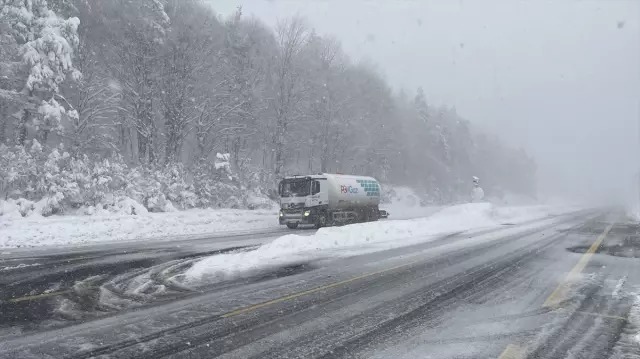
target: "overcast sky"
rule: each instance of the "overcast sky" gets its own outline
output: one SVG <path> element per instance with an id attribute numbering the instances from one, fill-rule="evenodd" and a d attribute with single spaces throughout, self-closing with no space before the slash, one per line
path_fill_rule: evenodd
<path id="1" fill-rule="evenodd" d="M 514 145 L 521 146 L 534 156 L 539 166 L 539 183 L 542 191 L 573 195 L 611 197 L 627 192 L 640 162 L 637 125 L 640 118 L 640 0 L 558 1 L 420 0 L 391 0 L 369 1 L 341 0 L 211 0 L 212 7 L 224 17 L 242 4 L 244 14 L 256 16 L 269 25 L 296 14 L 302 15 L 321 34 L 332 34 L 340 39 L 346 52 L 355 60 L 368 60 L 374 63 L 393 87 L 413 93 L 418 86 L 423 87 L 430 103 L 455 106 L 463 117 L 497 134 Z"/>

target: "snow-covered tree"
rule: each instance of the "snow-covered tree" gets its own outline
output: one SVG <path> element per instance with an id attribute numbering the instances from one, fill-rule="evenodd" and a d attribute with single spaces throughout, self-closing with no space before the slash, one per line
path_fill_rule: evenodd
<path id="1" fill-rule="evenodd" d="M 308 85 L 308 115 L 305 124 L 307 135 L 312 141 L 311 145 L 302 141 L 296 144 L 301 147 L 309 147 L 310 151 L 309 155 L 310 161 L 309 170 L 318 169 L 323 172 L 328 171 L 331 166 L 335 167 L 339 155 L 340 143 L 346 140 L 346 132 L 341 130 L 339 124 L 344 122 L 348 104 L 354 96 L 349 89 L 346 79 L 346 71 L 348 63 L 338 41 L 334 38 L 323 38 L 312 32 L 304 51 L 305 60 L 312 65 L 307 67 Z M 314 162 L 320 162 L 317 169 Z"/>
<path id="2" fill-rule="evenodd" d="M 135 139 L 137 151 L 137 158 L 140 163 L 154 163 L 158 160 L 156 140 L 158 127 L 154 117 L 154 104 L 158 87 L 158 78 L 157 73 L 162 47 L 165 42 L 166 32 L 170 24 L 170 20 L 164 9 L 163 3 L 158 0 L 142 0 L 138 1 L 120 0 L 106 0 L 101 3 L 104 18 L 102 30 L 106 33 L 109 44 L 109 53 L 105 54 L 111 60 L 105 64 L 113 75 L 118 87 L 122 90 L 122 114 L 127 124 L 133 127 L 136 135 Z"/>
<path id="3" fill-rule="evenodd" d="M 275 92 L 272 106 L 275 112 L 275 125 L 273 131 L 274 173 L 277 178 L 283 173 L 286 157 L 286 143 L 289 127 L 292 122 L 300 119 L 299 106 L 303 98 L 301 71 L 300 54 L 308 39 L 309 33 L 306 25 L 302 19 L 296 17 L 279 23 L 276 29 L 276 35 L 278 50 L 278 54 L 275 60 L 274 92 Z"/>
<path id="4" fill-rule="evenodd" d="M 202 11 L 195 1 L 172 0 L 167 4 L 167 11 L 171 19 L 171 30 L 167 34 L 160 61 L 160 71 L 158 85 L 162 106 L 162 113 L 164 118 L 165 160 L 168 164 L 180 160 L 183 143 L 199 114 L 198 104 L 203 102 L 209 86 L 216 81 L 216 75 L 219 70 L 219 63 L 217 52 L 218 38 L 211 33 L 222 32 L 222 28 L 212 11 Z"/>
<path id="5" fill-rule="evenodd" d="M 106 155 L 117 152 L 117 139 L 118 111 L 122 98 L 122 92 L 116 81 L 112 78 L 104 65 L 104 41 L 102 37 L 102 30 L 101 19 L 93 16 L 96 10 L 91 3 L 84 0 L 77 0 L 75 4 L 69 4 L 65 2 L 59 6 L 69 12 L 71 8 L 83 19 L 78 29 L 79 42 L 74 57 L 74 67 L 84 75 L 77 81 L 65 82 L 62 87 L 61 91 L 65 98 L 77 112 L 77 116 L 68 116 L 63 123 L 63 136 L 73 156 L 79 156 L 83 153 L 101 153 Z"/>
<path id="6" fill-rule="evenodd" d="M 23 215 L 34 212 L 50 214 L 81 210 L 88 213 L 108 210 L 134 214 L 193 207 L 253 207 L 250 197 L 273 197 L 274 182 L 287 173 L 336 172 L 372 175 L 382 181 L 415 187 L 425 193 L 426 202 L 468 201 L 470 176 L 479 175 L 489 197 L 503 190 L 535 194 L 535 162 L 523 151 L 511 148 L 479 130 L 448 106 L 428 102 L 425 90 L 395 94 L 376 66 L 368 62 L 352 63 L 335 38 L 318 35 L 299 18 L 286 19 L 273 28 L 243 15 L 241 8 L 226 19 L 216 15 L 209 3 L 195 0 L 0 0 L 0 196 L 18 202 Z M 429 91 L 438 91 L 436 84 L 428 84 Z"/>
<path id="7" fill-rule="evenodd" d="M 80 72 L 75 69 L 72 62 L 74 50 L 79 41 L 77 33 L 79 22 L 78 17 L 62 18 L 49 8 L 46 0 L 2 0 L 0 12 L 0 20 L 9 26 L 9 32 L 19 46 L 18 50 L 22 58 L 22 65 L 26 68 L 24 82 L 20 92 L 29 97 L 35 96 L 41 99 L 37 113 L 24 107 L 18 124 L 18 133 L 17 140 L 18 144 L 24 144 L 27 137 L 27 128 L 30 124 L 35 128 L 41 141 L 46 141 L 50 131 L 59 125 L 55 122 L 59 120 L 58 114 L 64 114 L 67 110 L 54 98 L 59 91 L 61 85 L 69 75 L 74 79 L 80 78 Z"/>

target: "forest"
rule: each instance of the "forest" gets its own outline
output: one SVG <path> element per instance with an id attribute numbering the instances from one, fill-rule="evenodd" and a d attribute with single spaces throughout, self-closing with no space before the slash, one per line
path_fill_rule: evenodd
<path id="1" fill-rule="evenodd" d="M 408 186 L 423 194 L 425 203 L 438 204 L 469 201 L 473 175 L 479 177 L 487 195 L 499 198 L 504 192 L 536 196 L 536 163 L 524 150 L 510 147 L 459 115 L 452 105 L 430 103 L 422 88 L 395 91 L 371 63 L 351 60 L 337 38 L 319 34 L 301 17 L 281 20 L 273 29 L 239 9 L 230 17 L 220 17 L 210 3 L 195 0 L 0 0 L 0 199 L 16 202 L 25 214 L 35 209 L 45 216 L 84 208 L 87 213 L 133 200 L 152 212 L 199 207 L 253 208 L 256 198 L 273 198 L 277 181 L 286 175 L 331 172 L 369 175 L 390 186 Z M 423 86 L 437 92 L 438 84 L 425 82 Z"/>

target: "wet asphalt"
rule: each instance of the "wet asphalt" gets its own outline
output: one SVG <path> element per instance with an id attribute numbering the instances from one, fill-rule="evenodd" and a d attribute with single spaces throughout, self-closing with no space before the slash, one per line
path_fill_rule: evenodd
<path id="1" fill-rule="evenodd" d="M 356 358 L 640 358 L 640 347 L 630 341 L 640 324 L 629 319 L 636 293 L 640 293 L 640 227 L 614 211 L 585 211 L 527 223 L 467 233 L 452 233 L 409 246 L 346 258 L 329 258 L 261 271 L 239 278 L 196 286 L 185 286 L 175 279 L 201 257 L 250 250 L 275 234 L 256 234 L 243 237 L 207 239 L 173 245 L 169 243 L 137 245 L 111 249 L 96 247 L 50 254 L 22 252 L 0 256 L 0 358 Z M 610 226 L 608 233 L 585 261 L 583 257 Z M 545 306 L 551 296 L 558 297 L 555 306 Z M 579 262 L 585 263 L 579 272 L 575 270 Z"/>

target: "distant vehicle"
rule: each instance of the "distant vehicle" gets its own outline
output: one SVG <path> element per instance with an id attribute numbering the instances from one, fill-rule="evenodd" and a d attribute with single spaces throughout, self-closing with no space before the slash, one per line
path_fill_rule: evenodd
<path id="1" fill-rule="evenodd" d="M 278 190 L 280 201 L 279 223 L 291 229 L 297 228 L 299 224 L 306 224 L 313 225 L 317 228 L 340 224 L 375 221 L 388 216 L 387 212 L 379 209 L 381 185 L 373 177 L 324 173 L 313 175 L 300 175 L 285 177 L 279 184 Z"/>

